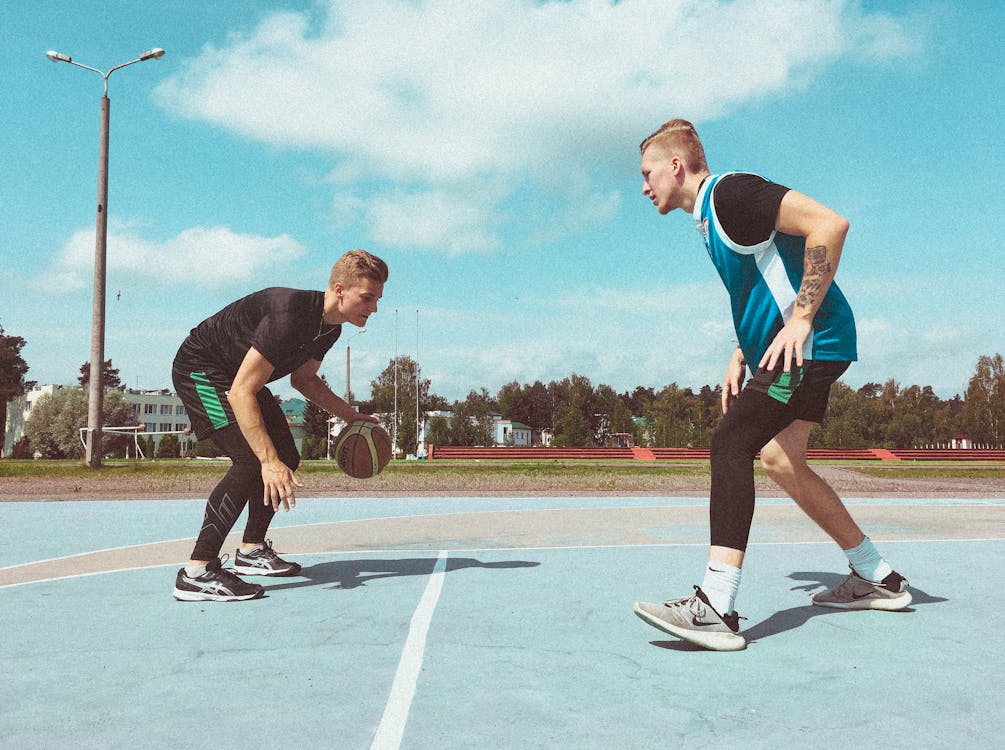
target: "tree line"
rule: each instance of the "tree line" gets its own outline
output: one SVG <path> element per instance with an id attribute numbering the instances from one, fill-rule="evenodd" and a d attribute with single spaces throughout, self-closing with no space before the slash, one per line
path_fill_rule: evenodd
<path id="1" fill-rule="evenodd" d="M 610 445 L 618 435 L 630 435 L 635 445 L 647 447 L 709 447 L 711 436 L 721 419 L 721 386 L 702 386 L 698 391 L 672 383 L 658 390 L 641 386 L 620 394 L 607 384 L 593 385 L 587 377 L 575 373 L 559 381 L 505 384 L 494 395 L 484 388 L 470 391 L 466 398 L 452 403 L 430 391 L 430 381 L 419 377 L 419 365 L 409 357 L 394 358 L 371 385 L 371 400 L 360 404 L 361 410 L 384 415 L 384 426 L 391 432 L 397 429 L 398 443 L 404 452 L 416 452 L 416 389 L 421 416 L 436 411 L 452 412 L 453 418 L 430 417 L 426 443 L 436 445 L 492 445 L 494 440 L 493 415 L 527 425 L 534 433 L 549 430 L 554 446 L 587 447 Z M 944 445 L 962 435 L 976 444 L 1000 447 L 1005 443 L 1005 363 L 1001 354 L 980 357 L 963 397 L 942 400 L 930 386 L 902 386 L 892 379 L 854 389 L 839 381 L 832 388 L 827 418 L 811 432 L 810 446 L 824 448 L 907 448 Z"/>
<path id="2" fill-rule="evenodd" d="M 393 358 L 372 383 L 368 400 L 349 399 L 363 412 L 381 414 L 384 425 L 404 453 L 418 452 L 418 424 L 433 412 L 446 412 L 453 416 L 430 416 L 425 443 L 436 445 L 493 445 L 495 416 L 527 425 L 537 436 L 547 430 L 554 446 L 587 447 L 610 445 L 617 437 L 629 435 L 635 445 L 647 447 L 708 447 L 712 434 L 721 419 L 721 386 L 702 385 L 698 390 L 672 383 L 659 389 L 640 386 L 620 393 L 607 384 L 594 385 L 586 376 L 573 373 L 560 381 L 504 384 L 494 395 L 485 388 L 472 389 L 464 399 L 451 402 L 432 391 L 430 380 L 422 377 L 419 363 L 407 356 Z M 1001 354 L 980 356 L 964 395 L 943 401 L 930 386 L 902 386 L 892 379 L 854 389 L 839 381 L 832 388 L 827 419 L 811 432 L 810 447 L 871 447 L 906 448 L 942 445 L 963 434 L 975 444 L 1001 447 L 1005 442 L 1005 363 Z M 25 427 L 26 435 L 14 453 L 27 457 L 37 451 L 46 457 L 80 456 L 79 426 L 86 423 L 86 388 L 63 389 L 38 401 Z M 29 369 L 20 355 L 25 339 L 6 335 L 0 326 L 0 416 L 4 416 L 7 404 L 36 386 L 26 378 Z M 107 359 L 102 370 L 106 391 L 104 424 L 125 425 L 136 421 L 131 406 L 122 399 L 120 374 Z M 309 402 L 304 415 L 304 458 L 323 457 L 327 441 L 327 415 Z M 105 452 L 122 452 L 132 436 L 104 435 Z M 80 367 L 79 384 L 85 387 L 89 378 L 89 362 Z M 176 452 L 178 448 L 169 441 L 167 451 Z M 0 444 L 0 455 L 8 455 L 4 445 Z M 199 453 L 213 450 L 204 444 Z M 158 455 L 165 452 L 162 440 Z"/>

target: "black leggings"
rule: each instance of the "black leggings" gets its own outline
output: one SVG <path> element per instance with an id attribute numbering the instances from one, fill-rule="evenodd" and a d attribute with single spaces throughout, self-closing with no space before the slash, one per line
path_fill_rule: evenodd
<path id="1" fill-rule="evenodd" d="M 798 418 L 790 407 L 777 401 L 764 393 L 746 388 L 732 404 L 711 439 L 711 476 L 710 519 L 711 545 L 746 550 L 755 502 L 753 462 L 759 450 Z"/>
<path id="2" fill-rule="evenodd" d="M 236 522 L 244 507 L 248 505 L 248 519 L 243 538 L 245 543 L 262 543 L 275 513 L 270 505 L 263 504 L 264 490 L 260 462 L 237 425 L 229 425 L 211 434 L 212 441 L 232 459 L 232 466 L 210 495 L 206 507 L 203 525 L 190 559 L 208 561 L 218 558 L 226 537 Z M 273 396 L 266 388 L 259 393 L 258 403 L 261 410 L 267 431 L 278 453 L 280 460 L 293 471 L 298 467 L 300 458 L 283 412 Z"/>

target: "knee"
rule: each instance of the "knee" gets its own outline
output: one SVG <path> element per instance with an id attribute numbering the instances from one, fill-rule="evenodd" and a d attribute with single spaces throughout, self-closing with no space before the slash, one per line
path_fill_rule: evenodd
<path id="1" fill-rule="evenodd" d="M 775 480 L 795 475 L 802 468 L 806 468 L 805 462 L 794 462 L 790 456 L 778 446 L 770 443 L 762 448 L 760 455 L 761 467 L 769 477 Z"/>

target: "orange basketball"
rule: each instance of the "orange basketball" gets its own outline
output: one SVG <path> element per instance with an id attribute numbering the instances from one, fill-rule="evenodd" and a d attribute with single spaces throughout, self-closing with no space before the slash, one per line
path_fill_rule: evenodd
<path id="1" fill-rule="evenodd" d="M 376 423 L 358 419 L 346 426 L 339 434 L 336 440 L 335 449 L 337 463 L 346 474 L 358 479 L 371 478 L 381 472 L 389 463 L 392 452 L 391 439 L 385 430 Z"/>

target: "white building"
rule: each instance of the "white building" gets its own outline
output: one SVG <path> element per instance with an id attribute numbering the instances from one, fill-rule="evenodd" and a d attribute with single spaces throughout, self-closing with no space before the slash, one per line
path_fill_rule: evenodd
<path id="1" fill-rule="evenodd" d="M 142 424 L 146 433 L 180 432 L 191 429 L 191 424 L 182 401 L 175 393 L 165 389 L 154 391 L 144 391 L 126 390 L 123 394 L 124 400 L 133 406 L 136 424 Z M 155 436 L 155 442 L 159 442 L 159 436 Z"/>
<path id="2" fill-rule="evenodd" d="M 522 423 L 506 419 L 499 414 L 491 414 L 493 444 L 501 446 L 516 446 L 523 447 L 532 445 L 532 431 L 530 427 Z M 420 436 L 420 449 L 424 456 L 426 444 L 426 439 L 430 430 L 430 419 L 437 417 L 441 417 L 449 421 L 453 419 L 453 413 L 448 411 L 432 411 L 424 414 L 422 424 Z"/>
<path id="3" fill-rule="evenodd" d="M 496 445 L 505 446 L 529 447 L 533 443 L 531 442 L 532 432 L 530 427 L 522 423 L 504 419 L 500 417 L 494 417 L 494 437 Z"/>
<path id="4" fill-rule="evenodd" d="M 33 407 L 43 395 L 51 395 L 62 386 L 48 384 L 36 388 L 28 392 L 14 401 L 7 404 L 6 422 L 4 426 L 4 457 L 12 457 L 15 444 L 24 434 L 24 427 Z"/>
<path id="5" fill-rule="evenodd" d="M 191 424 L 180 398 L 172 392 L 165 389 L 154 391 L 143 391 L 127 390 L 123 392 L 123 399 L 133 406 L 135 421 L 132 425 L 109 425 L 105 427 L 133 427 L 137 425 L 143 425 L 142 433 L 151 433 L 156 447 L 159 443 L 161 437 L 160 433 L 190 431 Z M 5 429 L 5 455 L 12 456 L 15 443 L 24 435 L 24 426 L 33 408 L 42 396 L 50 395 L 63 388 L 63 386 L 49 384 L 33 389 L 9 405 Z M 180 442 L 185 442 L 185 435 L 179 435 Z"/>

